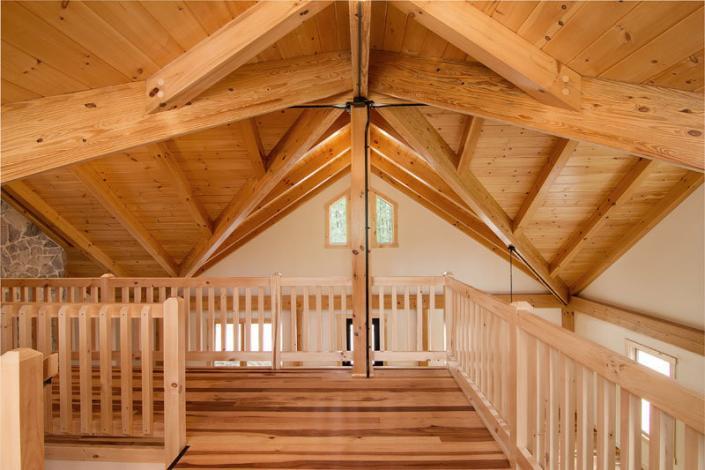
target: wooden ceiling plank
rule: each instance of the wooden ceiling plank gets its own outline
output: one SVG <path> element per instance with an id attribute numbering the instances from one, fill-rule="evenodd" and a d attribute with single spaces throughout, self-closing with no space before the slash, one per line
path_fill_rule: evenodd
<path id="1" fill-rule="evenodd" d="M 211 128 L 345 92 L 350 88 L 350 63 L 349 52 L 302 57 L 294 59 L 246 65 L 218 84 L 190 106 L 154 114 L 146 114 L 142 103 L 144 82 L 140 82 L 33 100 L 27 102 L 2 105 L 2 161 L 0 165 L 0 178 L 2 183 L 63 166 L 78 163 L 123 150 Z"/>
<path id="2" fill-rule="evenodd" d="M 211 236 L 203 239 L 192 249 L 183 262 L 180 271 L 182 277 L 191 277 L 245 220 L 265 197 L 308 152 L 322 134 L 329 128 L 343 111 L 338 109 L 310 109 L 303 112 L 292 127 L 272 151 L 271 164 L 264 176 L 249 186 L 245 194 L 241 194 L 230 202 L 221 215 Z M 310 151 L 327 151 L 340 153 L 340 143 L 341 135 L 345 136 L 345 132 L 339 132 Z"/>
<path id="3" fill-rule="evenodd" d="M 169 176 L 169 182 L 176 190 L 181 200 L 187 208 L 200 230 L 209 236 L 212 232 L 212 222 L 205 208 L 198 200 L 195 196 L 191 183 L 176 159 L 177 149 L 168 141 L 155 144 L 154 158 L 164 169 Z"/>
<path id="4" fill-rule="evenodd" d="M 644 159 L 639 159 L 630 170 L 609 193 L 592 214 L 566 241 L 556 255 L 550 266 L 550 271 L 552 275 L 556 273 L 562 267 L 568 264 L 593 235 L 599 230 L 617 208 L 627 202 L 645 179 L 655 164 L 652 160 Z"/>
<path id="5" fill-rule="evenodd" d="M 3 186 L 2 190 L 7 192 L 31 212 L 38 215 L 43 222 L 48 225 L 51 231 L 59 234 L 64 237 L 83 254 L 107 272 L 120 276 L 127 276 L 128 274 L 120 265 L 90 240 L 83 231 L 77 228 L 62 216 L 46 201 L 41 197 L 24 182 L 18 181 Z"/>
<path id="6" fill-rule="evenodd" d="M 368 81 L 369 63 L 372 2 L 368 0 L 350 0 L 348 3 L 349 7 L 350 29 L 350 38 L 352 69 L 352 88 L 354 96 L 367 97 L 368 93 Z"/>
<path id="7" fill-rule="evenodd" d="M 655 203 L 648 213 L 629 229 L 610 250 L 610 251 L 600 258 L 599 262 L 586 271 L 571 287 L 571 292 L 576 293 L 580 292 L 613 264 L 685 199 L 703 183 L 704 174 L 695 172 L 688 172 L 661 200 Z"/>
<path id="8" fill-rule="evenodd" d="M 268 196 L 260 207 L 250 215 L 247 219 L 229 238 L 221 247 L 204 265 L 199 271 L 206 269 L 225 257 L 244 244 L 244 240 L 251 240 L 252 234 L 256 234 L 269 227 L 276 221 L 280 219 L 281 214 L 290 212 L 300 205 L 302 201 L 321 190 L 349 170 L 350 161 L 349 152 L 339 155 L 320 164 L 318 161 L 307 162 L 308 176 L 284 192 L 273 197 Z"/>
<path id="9" fill-rule="evenodd" d="M 473 174 L 469 172 L 459 176 L 452 162 L 454 153 L 445 149 L 443 140 L 436 130 L 432 127 L 417 108 L 383 108 L 379 110 L 383 117 L 413 146 L 414 150 L 423 156 L 431 166 L 496 235 L 507 245 L 513 245 L 530 266 L 559 299 L 567 303 L 569 299 L 568 290 L 563 281 L 550 275 L 547 263 L 525 237 L 519 236 L 513 233 L 511 220 L 507 214 Z"/>
<path id="10" fill-rule="evenodd" d="M 652 316 L 580 297 L 573 296 L 566 309 L 585 314 L 651 337 L 703 356 L 705 352 L 705 334 L 702 330 Z"/>
<path id="11" fill-rule="evenodd" d="M 582 78 L 582 108 L 577 111 L 543 105 L 501 79 L 491 71 L 477 64 L 445 62 L 378 51 L 372 51 L 370 75 L 370 91 L 419 102 L 466 114 L 477 115 L 573 140 L 595 143 L 648 158 L 659 160 L 702 172 L 705 168 L 705 141 L 702 130 L 703 112 L 702 96 L 692 92 L 588 78 Z"/>
<path id="12" fill-rule="evenodd" d="M 172 109 L 186 104 L 253 58 L 327 6 L 330 1 L 300 1 L 258 2 L 157 72 L 146 80 L 146 106 L 147 112 Z"/>
<path id="13" fill-rule="evenodd" d="M 118 220 L 121 224 L 170 276 L 178 276 L 178 267 L 172 258 L 137 218 L 125 205 L 121 200 L 103 180 L 95 170 L 88 165 L 74 166 L 73 172 L 78 177 L 90 194 L 92 194 L 109 213 Z"/>
<path id="14" fill-rule="evenodd" d="M 266 156 L 264 147 L 255 121 L 252 117 L 241 121 L 238 123 L 241 137 L 247 150 L 247 154 L 252 165 L 254 175 L 257 179 L 264 175 L 265 171 L 265 164 Z"/>
<path id="15" fill-rule="evenodd" d="M 581 76 L 502 24 L 466 2 L 413 1 L 393 2 L 395 6 L 412 15 L 415 20 L 477 60 L 481 62 L 540 102 L 549 105 L 575 110 L 581 107 Z"/>
<path id="16" fill-rule="evenodd" d="M 513 221 L 513 229 L 515 232 L 521 229 L 524 225 L 530 221 L 535 213 L 543 204 L 553 183 L 560 174 L 578 145 L 578 141 L 563 139 L 559 139 L 552 151 L 548 161 L 541 170 L 534 184 L 515 217 Z"/>
<path id="17" fill-rule="evenodd" d="M 458 164 L 457 169 L 460 174 L 470 170 L 471 161 L 476 149 L 484 122 L 484 118 L 473 116 L 469 116 L 460 150 L 458 153 Z"/>

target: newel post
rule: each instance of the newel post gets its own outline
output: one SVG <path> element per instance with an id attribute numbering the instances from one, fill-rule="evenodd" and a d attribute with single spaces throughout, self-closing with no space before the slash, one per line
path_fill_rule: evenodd
<path id="1" fill-rule="evenodd" d="M 30 348 L 21 348 L 7 352 L 0 357 L 0 385 L 2 392 L 2 400 L 0 400 L 0 433 L 3 437 L 0 441 L 0 468 L 7 470 L 44 469 L 43 361 L 43 354 Z"/>
<path id="2" fill-rule="evenodd" d="M 453 308 L 452 295 L 452 289 L 449 285 L 452 274 L 451 272 L 445 272 L 442 274 L 444 281 L 443 285 L 444 299 L 444 324 L 446 331 L 445 340 L 446 344 L 444 345 L 448 359 L 449 360 L 455 360 L 455 346 L 454 337 L 452 329 Z"/>
<path id="3" fill-rule="evenodd" d="M 186 380 L 185 376 L 186 332 L 185 301 L 181 298 L 172 297 L 166 300 L 163 305 L 164 337 L 164 437 L 165 463 L 168 467 L 178 456 L 186 444 Z"/>
<path id="4" fill-rule="evenodd" d="M 272 369 L 279 369 L 280 346 L 279 342 L 282 304 L 281 281 L 281 273 L 275 273 L 271 278 L 270 285 L 271 293 L 272 337 Z"/>

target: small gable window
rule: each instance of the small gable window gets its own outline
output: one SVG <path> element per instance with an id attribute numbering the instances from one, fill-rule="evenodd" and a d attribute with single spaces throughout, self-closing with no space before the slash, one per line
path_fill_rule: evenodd
<path id="1" fill-rule="evenodd" d="M 338 196 L 326 205 L 326 247 L 349 247 L 349 222 L 350 218 L 349 211 L 349 203 L 350 197 L 348 192 Z"/>
<path id="2" fill-rule="evenodd" d="M 371 201 L 372 210 L 373 232 L 373 246 L 378 247 L 398 247 L 397 230 L 397 204 L 387 197 L 374 191 L 373 196 L 373 201 Z"/>

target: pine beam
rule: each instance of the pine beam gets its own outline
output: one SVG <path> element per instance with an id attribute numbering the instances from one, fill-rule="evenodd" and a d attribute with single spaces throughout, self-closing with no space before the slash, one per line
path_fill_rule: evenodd
<path id="1" fill-rule="evenodd" d="M 698 93 L 590 78 L 582 78 L 582 104 L 580 110 L 571 110 L 545 105 L 533 99 L 480 64 L 428 59 L 381 51 L 373 51 L 371 56 L 370 91 L 410 100 L 465 114 L 496 120 L 573 140 L 590 142 L 621 150 L 639 156 L 667 162 L 702 172 L 705 168 L 705 140 L 702 131 L 704 110 L 702 96 Z"/>
<path id="2" fill-rule="evenodd" d="M 264 175 L 265 171 L 266 171 L 265 166 L 266 157 L 265 152 L 254 117 L 240 121 L 237 125 L 239 128 L 241 137 L 244 142 L 248 156 L 252 165 L 254 176 L 258 178 Z"/>
<path id="3" fill-rule="evenodd" d="M 0 182 L 6 182 L 67 165 L 75 164 L 116 152 L 204 130 L 346 92 L 350 89 L 350 53 L 333 52 L 298 58 L 245 65 L 217 84 L 191 105 L 168 111 L 150 114 L 145 113 L 143 98 L 144 81 L 45 98 L 2 106 L 2 160 L 0 164 Z"/>
<path id="4" fill-rule="evenodd" d="M 362 106 L 353 106 L 351 110 L 351 189 L 350 212 L 350 242 L 352 249 L 352 307 L 353 349 L 353 358 L 352 375 L 357 376 L 366 376 L 370 371 L 370 366 L 367 362 L 369 344 L 366 311 L 367 298 L 369 287 L 368 265 L 366 256 L 368 248 L 367 241 L 368 231 L 365 218 L 366 211 L 365 182 L 369 173 L 369 162 L 366 156 L 367 150 L 365 146 L 367 129 L 368 109 Z"/>
<path id="5" fill-rule="evenodd" d="M 448 147 L 438 133 L 418 109 L 408 108 L 381 108 L 380 113 L 409 143 L 415 151 L 424 157 L 430 165 L 497 236 L 507 245 L 513 245 L 539 277 L 554 293 L 561 300 L 567 303 L 569 299 L 568 290 L 563 281 L 549 274 L 548 264 L 526 238 L 520 234 L 513 234 L 511 220 L 497 202 L 472 173 L 458 174 L 452 162 L 453 152 L 444 149 Z"/>
<path id="6" fill-rule="evenodd" d="M 513 221 L 513 229 L 515 232 L 522 228 L 526 223 L 530 221 L 536 212 L 544 203 L 549 192 L 551 186 L 555 181 L 578 145 L 578 142 L 565 139 L 559 139 L 552 150 L 551 154 L 547 163 L 543 167 L 530 191 L 519 210 Z"/>
<path id="7" fill-rule="evenodd" d="M 653 161 L 645 159 L 639 159 L 630 170 L 600 204 L 590 218 L 581 225 L 579 229 L 570 236 L 555 256 L 550 267 L 551 274 L 555 274 L 562 267 L 569 263 L 590 238 L 603 226 L 615 209 L 628 201 L 644 180 L 649 175 L 649 171 L 654 165 Z"/>
<path id="8" fill-rule="evenodd" d="M 547 105 L 563 107 L 569 109 L 579 109 L 581 101 L 581 76 L 490 16 L 483 13 L 468 2 L 412 0 L 392 3 L 435 33 L 479 61 L 538 101 Z"/>
<path id="9" fill-rule="evenodd" d="M 350 29 L 350 39 L 351 47 L 353 96 L 368 97 L 368 89 L 369 55 L 370 49 L 371 1 L 367 0 L 350 0 L 348 3 L 349 7 Z"/>
<path id="10" fill-rule="evenodd" d="M 242 194 L 238 194 L 228 205 L 220 216 L 211 236 L 203 239 L 192 249 L 183 262 L 179 274 L 184 277 L 191 277 L 217 250 L 227 239 L 247 218 L 256 207 L 267 195 L 306 154 L 325 131 L 329 128 L 343 111 L 336 109 L 309 109 L 302 113 L 292 127 L 272 151 L 270 166 L 265 175 L 254 183 L 246 186 L 246 191 Z M 334 135 L 332 139 L 339 138 L 339 135 Z M 325 141 L 322 145 L 329 142 Z"/>
<path id="11" fill-rule="evenodd" d="M 688 172 L 667 194 L 650 209 L 648 213 L 623 235 L 617 244 L 611 248 L 609 252 L 600 258 L 599 262 L 584 273 L 571 287 L 571 292 L 576 293 L 580 292 L 615 262 L 684 200 L 703 183 L 704 174 L 695 172 Z"/>
<path id="12" fill-rule="evenodd" d="M 458 161 L 457 170 L 461 174 L 470 170 L 470 165 L 478 143 L 484 121 L 481 117 L 472 116 L 468 116 L 468 121 L 464 133 L 460 151 L 458 153 Z"/>
<path id="13" fill-rule="evenodd" d="M 4 185 L 2 189 L 31 212 L 39 216 L 44 224 L 53 232 L 61 236 L 80 251 L 84 256 L 93 261 L 104 270 L 119 276 L 128 276 L 127 272 L 114 260 L 90 240 L 86 235 L 58 213 L 55 209 L 24 182 L 19 181 Z"/>
<path id="14" fill-rule="evenodd" d="M 212 223 L 208 214 L 203 205 L 198 201 L 194 195 L 192 186 L 175 157 L 176 153 L 172 143 L 168 142 L 155 143 L 154 159 L 162 166 L 169 176 L 169 182 L 176 190 L 181 200 L 187 208 L 196 224 L 203 233 L 210 234 L 212 231 Z"/>
<path id="15" fill-rule="evenodd" d="M 116 219 L 170 276 L 178 276 L 178 267 L 172 258 L 137 218 L 125 205 L 93 168 L 87 165 L 73 167 L 73 172 L 82 182 L 88 191 Z"/>
<path id="16" fill-rule="evenodd" d="M 147 80 L 145 86 L 147 112 L 172 109 L 186 104 L 223 79 L 330 4 L 329 1 L 299 1 L 258 2 L 164 67 Z"/>

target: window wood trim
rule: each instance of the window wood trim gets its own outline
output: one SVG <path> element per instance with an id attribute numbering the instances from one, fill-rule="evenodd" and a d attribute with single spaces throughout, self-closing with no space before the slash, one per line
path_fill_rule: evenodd
<path id="1" fill-rule="evenodd" d="M 371 188 L 370 193 L 373 197 L 369 201 L 371 218 L 370 216 L 371 235 L 370 246 L 373 248 L 396 248 L 399 246 L 398 239 L 398 203 L 393 199 L 389 197 L 385 194 Z M 389 243 L 384 243 L 382 244 L 377 242 L 377 227 L 376 198 L 377 196 L 381 197 L 391 205 L 393 210 L 393 241 Z"/>
<path id="2" fill-rule="evenodd" d="M 653 348 L 629 339 L 625 339 L 625 344 L 628 357 L 636 362 L 637 360 L 637 351 L 640 350 L 657 357 L 671 364 L 670 371 L 670 378 L 675 379 L 676 377 L 676 368 L 678 361 L 676 357 L 660 351 Z"/>
<path id="3" fill-rule="evenodd" d="M 324 232 L 325 248 L 350 248 L 351 246 L 350 236 L 351 226 L 350 208 L 351 198 L 351 193 L 349 189 L 343 192 L 338 194 L 324 205 L 324 218 L 325 222 L 324 227 Z M 330 206 L 342 198 L 343 197 L 347 197 L 346 214 L 346 238 L 347 240 L 345 244 L 335 244 L 330 242 Z"/>

